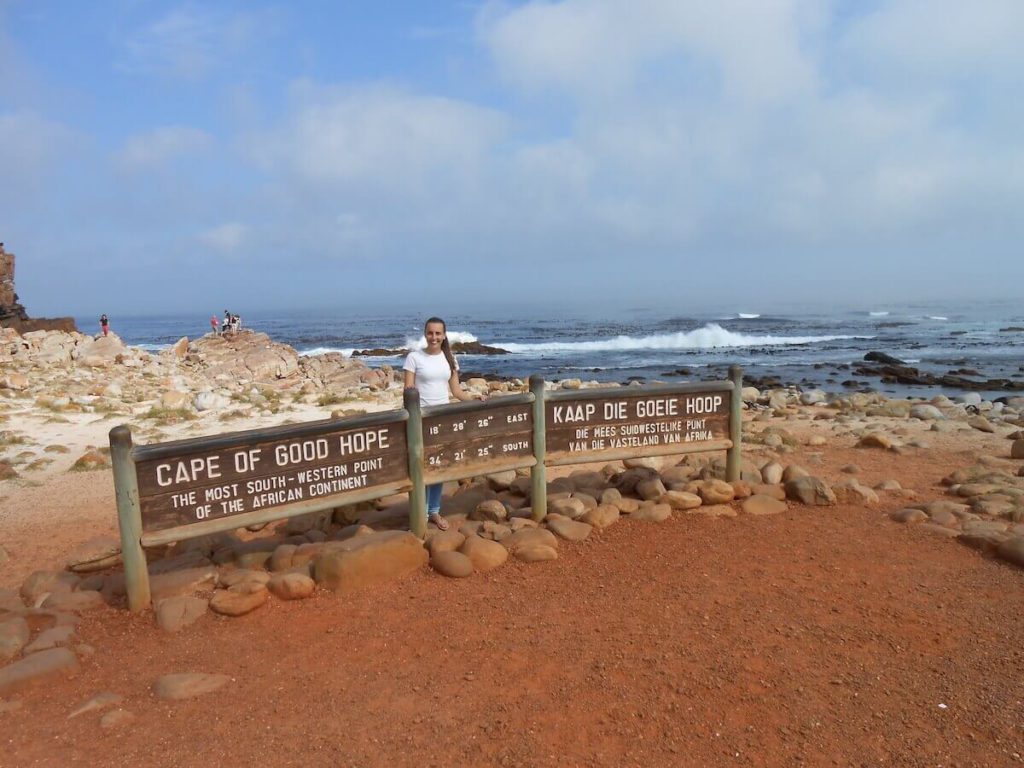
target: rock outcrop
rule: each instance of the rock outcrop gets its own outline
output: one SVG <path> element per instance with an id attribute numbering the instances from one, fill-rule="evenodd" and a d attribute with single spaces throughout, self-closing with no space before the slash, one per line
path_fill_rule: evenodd
<path id="1" fill-rule="evenodd" d="M 68 317 L 60 318 L 30 318 L 20 301 L 15 289 L 14 275 L 15 269 L 15 255 L 6 251 L 0 242 L 0 327 L 12 328 L 20 332 L 47 330 L 59 330 L 69 332 L 77 330 L 73 318 Z"/>

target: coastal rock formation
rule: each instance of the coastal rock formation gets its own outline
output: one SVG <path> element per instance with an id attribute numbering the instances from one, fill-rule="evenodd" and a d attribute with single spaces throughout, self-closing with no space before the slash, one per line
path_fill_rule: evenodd
<path id="1" fill-rule="evenodd" d="M 70 332 L 76 330 L 73 318 L 30 318 L 20 301 L 15 289 L 14 275 L 15 271 L 15 254 L 5 251 L 3 243 L 0 243 L 0 327 L 11 328 L 23 332 L 43 330 L 60 330 Z"/>

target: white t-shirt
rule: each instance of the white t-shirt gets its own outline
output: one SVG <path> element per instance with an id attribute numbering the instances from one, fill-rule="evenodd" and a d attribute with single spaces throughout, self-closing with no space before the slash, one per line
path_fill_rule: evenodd
<path id="1" fill-rule="evenodd" d="M 449 381 L 453 373 L 443 352 L 433 355 L 427 353 L 423 350 L 414 350 L 408 354 L 403 367 L 404 371 L 412 371 L 415 375 L 415 385 L 420 394 L 421 405 L 428 406 L 445 404 L 449 403 Z M 456 371 L 458 366 L 456 361 Z"/>

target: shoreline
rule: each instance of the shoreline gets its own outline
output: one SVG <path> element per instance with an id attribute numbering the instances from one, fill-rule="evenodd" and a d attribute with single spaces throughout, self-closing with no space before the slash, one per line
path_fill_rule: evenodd
<path id="1" fill-rule="evenodd" d="M 58 472 L 104 465 L 108 429 L 125 422 L 143 442 L 149 443 L 401 408 L 401 374 L 389 365 L 370 368 L 363 358 L 347 358 L 337 353 L 306 356 L 262 333 L 244 330 L 233 338 L 209 334 L 191 340 L 184 338 L 158 353 L 125 344 L 115 335 L 104 337 L 44 330 L 23 336 L 4 329 L 0 347 L 15 351 L 0 370 L 0 466 L 7 465 L 6 475 L 33 480 Z M 750 407 L 779 409 L 794 404 L 842 407 L 853 399 L 957 406 L 964 418 L 975 413 L 998 414 L 1008 405 L 1024 406 L 1024 393 L 1007 392 L 990 399 L 977 391 L 948 398 L 941 389 L 924 396 L 893 396 L 873 388 L 826 390 L 805 382 L 779 384 L 778 379 L 745 374 L 744 398 Z M 495 395 L 526 390 L 525 380 L 466 370 L 461 377 L 468 391 Z M 589 388 L 595 386 L 637 386 L 633 381 L 605 382 L 568 377 L 548 381 L 549 388 Z M 713 379 L 693 375 L 716 370 L 683 368 L 677 374 L 696 381 Z M 654 378 L 639 383 L 656 383 Z"/>

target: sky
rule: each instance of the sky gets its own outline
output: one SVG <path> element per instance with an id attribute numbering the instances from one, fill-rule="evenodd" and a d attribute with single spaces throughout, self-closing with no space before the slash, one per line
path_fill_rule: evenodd
<path id="1" fill-rule="evenodd" d="M 0 241 L 17 256 L 17 291 L 31 315 L 239 311 L 420 306 L 570 306 L 757 306 L 761 303 L 1020 298 L 1024 276 L 1024 1 L 1011 0 L 566 0 L 558 2 L 327 1 L 164 2 L 153 0 L 0 0 Z"/>

